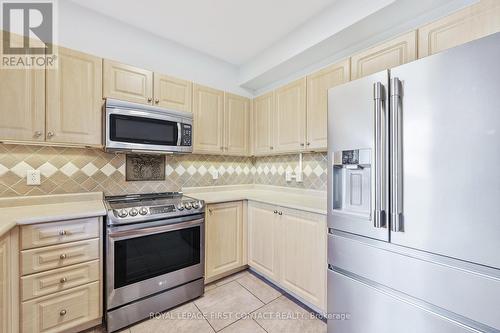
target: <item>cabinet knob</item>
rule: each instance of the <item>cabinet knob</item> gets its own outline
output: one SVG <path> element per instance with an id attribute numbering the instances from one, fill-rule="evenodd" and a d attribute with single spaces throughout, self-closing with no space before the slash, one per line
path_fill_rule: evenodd
<path id="1" fill-rule="evenodd" d="M 276 214 L 279 212 L 276 210 L 275 209 L 273 213 Z"/>
<path id="2" fill-rule="evenodd" d="M 62 284 L 66 282 L 67 282 L 67 278 L 64 277 L 60 279 L 60 283 Z"/>
<path id="3" fill-rule="evenodd" d="M 310 146 L 310 142 L 307 142 L 306 145 L 309 146 Z"/>
<path id="4" fill-rule="evenodd" d="M 152 98 L 149 97 L 147 100 L 149 104 L 150 103 L 152 102 Z"/>
<path id="5" fill-rule="evenodd" d="M 55 135 L 54 132 L 50 131 L 47 133 L 47 137 L 50 138 L 54 136 Z"/>
<path id="6" fill-rule="evenodd" d="M 159 104 L 159 99 L 155 99 L 155 104 Z"/>
<path id="7" fill-rule="evenodd" d="M 273 150 L 275 148 L 272 146 L 270 146 L 270 149 Z"/>
<path id="8" fill-rule="evenodd" d="M 67 310 L 64 309 L 60 311 L 60 316 L 63 316 L 67 314 Z"/>
<path id="9" fill-rule="evenodd" d="M 282 211 L 279 211 L 278 214 L 279 215 L 281 216 L 283 213 Z"/>
<path id="10" fill-rule="evenodd" d="M 65 254 L 61 254 L 60 257 L 60 259 L 66 259 L 67 257 L 67 255 Z"/>
<path id="11" fill-rule="evenodd" d="M 210 215 L 211 213 L 212 215 L 212 209 L 208 209 Z"/>
<path id="12" fill-rule="evenodd" d="M 304 147 L 304 143 L 300 143 L 300 146 L 303 147 Z"/>
<path id="13" fill-rule="evenodd" d="M 40 137 L 42 134 L 42 132 L 40 131 L 35 131 L 34 136 L 36 137 Z"/>
<path id="14" fill-rule="evenodd" d="M 59 233 L 60 236 L 63 236 L 67 234 L 66 230 L 60 230 Z"/>

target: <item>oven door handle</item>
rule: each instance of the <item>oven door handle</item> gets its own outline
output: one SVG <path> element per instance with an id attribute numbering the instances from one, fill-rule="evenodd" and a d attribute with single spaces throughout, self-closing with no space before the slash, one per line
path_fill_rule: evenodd
<path id="1" fill-rule="evenodd" d="M 108 234 L 109 238 L 134 238 L 140 236 L 162 233 L 163 232 L 177 230 L 204 224 L 204 218 L 199 219 L 178 223 L 174 223 L 158 226 L 133 229 L 117 231 L 110 230 Z"/>

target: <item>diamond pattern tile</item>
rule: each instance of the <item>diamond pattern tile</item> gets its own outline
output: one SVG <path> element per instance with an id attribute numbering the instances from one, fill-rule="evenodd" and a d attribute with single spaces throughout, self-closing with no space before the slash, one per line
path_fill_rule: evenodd
<path id="1" fill-rule="evenodd" d="M 204 155 L 175 155 L 167 157 L 165 169 L 166 177 L 165 181 L 151 182 L 134 182 L 125 180 L 125 156 L 121 154 L 114 154 L 95 149 L 13 145 L 0 144 L 0 197 L 26 195 L 34 195 L 96 191 L 102 191 L 109 194 L 137 193 L 155 191 L 177 191 L 186 186 L 204 186 L 246 184 L 251 183 L 326 190 L 327 155 L 323 153 L 303 154 L 303 183 L 285 182 L 285 170 L 298 171 L 298 155 L 294 154 L 253 158 L 243 157 Z M 27 170 L 38 169 L 43 176 L 41 186 L 27 186 L 25 179 Z M 218 172 L 218 179 L 212 180 L 212 174 Z"/>

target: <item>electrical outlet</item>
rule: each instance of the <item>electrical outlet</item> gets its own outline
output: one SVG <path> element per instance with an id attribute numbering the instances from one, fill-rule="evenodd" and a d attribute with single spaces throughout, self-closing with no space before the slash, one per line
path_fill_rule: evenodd
<path id="1" fill-rule="evenodd" d="M 217 180 L 219 178 L 219 174 L 218 170 L 214 170 L 212 173 L 212 178 L 213 180 Z"/>
<path id="2" fill-rule="evenodd" d="M 290 171 L 286 171 L 285 176 L 286 183 L 287 182 L 291 182 L 292 180 L 292 173 L 294 172 Z"/>
<path id="3" fill-rule="evenodd" d="M 40 172 L 39 170 L 27 170 L 27 185 L 40 185 L 41 181 L 41 177 Z"/>

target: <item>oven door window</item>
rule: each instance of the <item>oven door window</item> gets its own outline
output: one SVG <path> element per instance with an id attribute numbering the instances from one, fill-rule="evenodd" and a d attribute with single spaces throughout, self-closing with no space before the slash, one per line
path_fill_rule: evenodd
<path id="1" fill-rule="evenodd" d="M 114 242 L 114 268 L 115 288 L 118 288 L 188 267 L 193 265 L 200 264 L 200 226 L 149 235 Z"/>
<path id="2" fill-rule="evenodd" d="M 177 145 L 178 133 L 177 122 L 163 120 L 157 119 L 123 115 L 111 114 L 110 117 L 110 140 L 118 142 L 124 142 L 141 144 L 175 146 Z"/>

